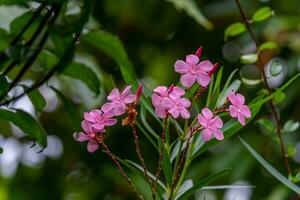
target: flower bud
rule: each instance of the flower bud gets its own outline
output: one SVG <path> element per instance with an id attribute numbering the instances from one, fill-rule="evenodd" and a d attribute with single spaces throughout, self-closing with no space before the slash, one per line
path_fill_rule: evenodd
<path id="1" fill-rule="evenodd" d="M 199 57 L 200 58 L 202 54 L 203 47 L 201 47 L 203 46 L 199 47 L 195 53 L 195 55 Z"/>

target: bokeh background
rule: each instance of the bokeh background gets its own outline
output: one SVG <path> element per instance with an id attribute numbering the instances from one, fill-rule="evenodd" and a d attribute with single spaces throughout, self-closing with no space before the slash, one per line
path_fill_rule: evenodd
<path id="1" fill-rule="evenodd" d="M 168 85 L 178 81 L 179 76 L 174 72 L 173 65 L 177 59 L 183 59 L 187 54 L 194 53 L 199 46 L 203 46 L 203 58 L 220 63 L 224 68 L 224 81 L 233 70 L 240 69 L 236 77 L 243 80 L 241 91 L 247 96 L 247 101 L 255 97 L 263 85 L 257 81 L 260 77 L 256 75 L 255 66 L 245 66 L 239 62 L 240 55 L 255 52 L 255 47 L 248 32 L 224 42 L 224 31 L 227 26 L 236 21 L 242 21 L 234 0 L 195 0 L 195 4 L 205 17 L 213 24 L 213 28 L 209 30 L 183 10 L 176 7 L 172 1 L 160 0 L 97 0 L 90 14 L 89 28 L 95 30 L 104 30 L 116 35 L 120 38 L 139 78 L 151 88 L 160 85 Z M 23 138 L 22 132 L 7 121 L 0 119 L 0 144 L 4 151 L 0 156 L 0 200 L 38 200 L 42 199 L 85 200 L 99 199 L 110 200 L 135 199 L 133 195 L 118 171 L 105 154 L 100 151 L 91 154 L 87 152 L 86 145 L 75 142 L 72 137 L 73 132 L 79 131 L 78 125 L 74 124 L 65 107 L 50 88 L 44 86 L 39 89 L 47 101 L 47 106 L 38 116 L 48 134 L 48 147 L 41 153 L 37 153 L 40 149 L 36 146 L 30 148 L 33 143 Z M 267 172 L 249 153 L 234 136 L 206 152 L 195 160 L 187 176 L 195 180 L 225 168 L 232 168 L 231 173 L 223 179 L 214 183 L 214 185 L 225 185 L 237 183 L 247 184 L 254 187 L 243 189 L 205 190 L 197 192 L 193 198 L 199 200 L 203 199 L 210 200 L 219 199 L 234 200 L 261 199 L 270 200 L 295 199 L 295 195 Z M 284 69 L 279 78 L 269 80 L 271 85 L 275 88 L 281 85 L 287 79 L 300 70 L 300 0 L 242 0 L 241 3 L 249 17 L 260 7 L 269 6 L 274 10 L 274 16 L 264 22 L 255 24 L 253 28 L 260 42 L 275 41 L 279 46 L 278 62 Z M 101 87 L 100 94 L 96 95 L 80 81 L 61 75 L 54 76 L 48 84 L 59 88 L 65 96 L 71 99 L 81 115 L 84 111 L 98 107 L 105 101 L 105 97 L 115 84 L 121 88 L 125 85 L 118 66 L 112 59 L 90 46 L 78 43 L 74 59 L 90 66 L 100 79 Z M 238 134 L 250 144 L 279 171 L 286 175 L 278 144 L 275 135 L 259 125 L 258 120 L 255 120 Z M 130 129 L 119 126 L 108 129 L 106 140 L 112 151 L 122 158 L 137 159 Z M 286 90 L 284 100 L 277 106 L 283 124 L 289 120 L 300 120 L 300 96 L 298 80 Z M 0 28 L 9 32 L 11 28 L 10 24 L 15 19 L 31 9 L 35 9 L 40 3 L 32 1 L 29 6 L 20 5 L 17 1 L 0 1 Z M 295 130 L 290 133 L 284 134 L 290 157 L 292 167 L 296 174 L 300 163 L 300 153 L 299 130 Z M 141 136 L 142 151 L 151 171 L 155 170 L 157 159 L 156 152 L 145 138 Z M 12 105 L 34 114 L 34 108 L 28 98 L 24 97 Z M 141 178 L 127 170 L 139 189 L 145 189 L 145 183 Z M 269 107 L 265 106 L 256 118 L 273 120 L 269 112 Z M 68 13 L 74 13 L 81 1 L 68 0 Z M 25 83 L 35 78 L 35 71 L 26 75 Z M 0 38 L 0 47 L 4 39 Z M 13 70 L 9 76 L 15 75 Z"/>

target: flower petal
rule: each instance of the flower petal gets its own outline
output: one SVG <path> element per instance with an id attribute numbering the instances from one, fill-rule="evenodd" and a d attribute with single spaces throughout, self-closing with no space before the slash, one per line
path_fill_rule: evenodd
<path id="1" fill-rule="evenodd" d="M 208 129 L 204 129 L 201 134 L 201 136 L 204 141 L 209 141 L 211 138 L 213 133 Z"/>
<path id="2" fill-rule="evenodd" d="M 183 107 L 180 111 L 180 114 L 183 119 L 187 119 L 190 118 L 190 114 L 188 110 L 184 108 Z"/>
<path id="3" fill-rule="evenodd" d="M 117 97 L 118 99 L 120 95 L 120 91 L 116 88 L 114 89 L 113 89 L 107 97 L 107 98 L 109 101 L 113 101 L 117 99 Z"/>
<path id="4" fill-rule="evenodd" d="M 197 81 L 199 84 L 200 85 L 203 87 L 207 87 L 210 82 L 211 79 L 209 75 L 205 74 L 199 74 L 195 77 L 197 77 Z"/>
<path id="5" fill-rule="evenodd" d="M 175 71 L 181 74 L 184 74 L 189 72 L 191 68 L 191 66 L 187 63 L 181 60 L 177 60 L 174 65 Z"/>
<path id="6" fill-rule="evenodd" d="M 196 76 L 189 73 L 185 73 L 187 74 L 182 75 L 180 81 L 182 85 L 186 87 L 190 87 L 194 84 L 196 80 Z"/>
<path id="7" fill-rule="evenodd" d="M 156 115 L 160 118 L 165 118 L 166 116 L 166 109 L 162 106 L 157 106 L 155 109 L 155 111 Z"/>
<path id="8" fill-rule="evenodd" d="M 238 93 L 236 95 L 237 101 L 239 105 L 243 105 L 245 102 L 245 97 L 242 95 Z"/>
<path id="9" fill-rule="evenodd" d="M 240 112 L 238 115 L 238 120 L 244 127 L 246 123 L 244 115 L 243 116 Z"/>
<path id="10" fill-rule="evenodd" d="M 191 103 L 188 99 L 184 98 L 181 98 L 178 103 L 179 105 L 186 108 L 190 106 L 191 104 Z"/>
<path id="11" fill-rule="evenodd" d="M 108 112 L 112 110 L 113 110 L 113 105 L 115 104 L 111 103 L 105 103 L 101 108 L 102 111 L 104 112 Z"/>
<path id="12" fill-rule="evenodd" d="M 244 105 L 241 106 L 241 111 L 244 115 L 245 117 L 250 118 L 251 116 L 251 112 L 248 106 Z"/>
<path id="13" fill-rule="evenodd" d="M 126 105 L 122 103 L 115 103 L 113 109 L 113 111 L 115 116 L 119 116 L 125 113 L 126 109 Z"/>
<path id="14" fill-rule="evenodd" d="M 217 128 L 222 128 L 223 127 L 223 123 L 222 119 L 218 116 L 215 117 L 210 121 L 213 126 Z"/>
<path id="15" fill-rule="evenodd" d="M 234 118 L 237 117 L 239 113 L 236 107 L 232 105 L 230 105 L 229 108 L 229 112 L 230 116 Z"/>
<path id="16" fill-rule="evenodd" d="M 173 89 L 172 93 L 179 96 L 183 96 L 185 93 L 184 89 L 180 88 L 182 87 L 175 86 Z"/>
<path id="17" fill-rule="evenodd" d="M 154 107 L 155 107 L 162 103 L 163 97 L 162 97 L 159 95 L 155 93 L 152 95 L 152 103 Z"/>
<path id="18" fill-rule="evenodd" d="M 200 114 L 198 114 L 197 118 L 199 123 L 201 126 L 206 127 L 207 125 L 207 120 Z"/>
<path id="19" fill-rule="evenodd" d="M 213 65 L 210 61 L 206 60 L 201 62 L 197 65 L 197 68 L 201 71 L 208 72 L 212 70 L 213 69 Z"/>
<path id="20" fill-rule="evenodd" d="M 83 142 L 89 140 L 89 136 L 86 134 L 82 132 L 77 132 L 73 134 L 73 138 L 77 141 L 79 142 Z"/>
<path id="21" fill-rule="evenodd" d="M 117 123 L 117 119 L 111 118 L 112 119 L 108 119 L 105 121 L 105 125 L 108 126 L 112 126 L 116 124 Z"/>
<path id="22" fill-rule="evenodd" d="M 159 86 L 155 88 L 154 91 L 156 93 L 160 94 L 162 96 L 166 96 L 167 94 L 167 90 L 169 89 L 165 86 Z"/>
<path id="23" fill-rule="evenodd" d="M 134 102 L 136 99 L 136 95 L 131 94 L 126 96 L 125 95 L 124 102 L 127 104 Z"/>
<path id="24" fill-rule="evenodd" d="M 90 139 L 87 146 L 87 150 L 91 153 L 95 152 L 99 147 L 99 145 L 95 140 L 91 139 L 91 141 Z"/>
<path id="25" fill-rule="evenodd" d="M 193 54 L 189 54 L 191 55 L 187 55 L 186 58 L 186 63 L 192 65 L 196 65 L 199 61 L 199 60 L 198 56 L 197 56 Z"/>
<path id="26" fill-rule="evenodd" d="M 179 112 L 177 109 L 173 108 L 174 109 L 169 109 L 168 112 L 169 113 L 174 117 L 172 118 L 178 118 L 180 113 Z"/>
<path id="27" fill-rule="evenodd" d="M 122 94 L 121 94 L 123 97 L 131 93 L 130 88 L 131 90 L 131 87 L 133 86 L 129 85 L 127 86 L 126 86 L 122 92 Z"/>
<path id="28" fill-rule="evenodd" d="M 105 125 L 104 123 L 95 123 L 97 124 L 93 124 L 92 126 L 96 131 L 100 131 L 104 129 Z"/>
<path id="29" fill-rule="evenodd" d="M 209 120 L 213 118 L 213 113 L 209 110 L 211 109 L 205 108 L 203 110 L 202 108 L 202 113 L 205 119 L 207 120 L 208 119 Z"/>
<path id="30" fill-rule="evenodd" d="M 223 132 L 221 130 L 217 129 L 215 129 L 213 133 L 214 133 L 214 137 L 218 140 L 223 140 L 224 138 Z"/>
<path id="31" fill-rule="evenodd" d="M 81 123 L 81 126 L 85 133 L 89 134 L 89 133 L 93 132 L 92 128 L 92 124 L 89 122 L 85 120 L 84 119 Z"/>

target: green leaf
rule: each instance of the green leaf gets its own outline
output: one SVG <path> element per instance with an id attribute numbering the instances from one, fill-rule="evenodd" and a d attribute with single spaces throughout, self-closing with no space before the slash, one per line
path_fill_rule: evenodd
<path id="1" fill-rule="evenodd" d="M 8 82 L 7 81 L 6 77 L 4 75 L 0 74 L 0 97 L 2 97 L 6 96 L 9 91 L 9 87 L 10 87 Z"/>
<path id="2" fill-rule="evenodd" d="M 213 24 L 209 21 L 206 18 L 198 7 L 196 3 L 192 0 L 166 0 L 168 1 L 174 5 L 178 10 L 182 10 L 186 12 L 189 16 L 195 19 L 198 23 L 204 27 L 209 30 L 213 29 Z"/>
<path id="3" fill-rule="evenodd" d="M 297 120 L 296 122 L 292 120 L 288 120 L 284 125 L 283 130 L 285 132 L 293 132 L 297 130 L 299 128 L 300 124 Z"/>
<path id="4" fill-rule="evenodd" d="M 228 37 L 231 36 L 231 37 L 234 36 L 238 35 L 242 33 L 246 30 L 246 28 L 244 24 L 239 22 L 235 22 L 237 23 L 234 23 L 229 26 L 225 29 L 224 38 L 225 41 L 227 41 Z"/>
<path id="5" fill-rule="evenodd" d="M 46 101 L 45 99 L 39 91 L 40 90 L 36 89 L 32 91 L 27 94 L 34 107 L 37 113 L 38 112 L 42 112 L 44 108 L 46 105 Z"/>
<path id="6" fill-rule="evenodd" d="M 279 93 L 275 95 L 274 99 L 273 99 L 275 104 L 279 104 L 279 103 L 283 102 L 283 101 L 286 97 L 285 93 L 283 92 L 279 92 Z"/>
<path id="7" fill-rule="evenodd" d="M 134 71 L 133 67 L 131 63 L 119 38 L 107 32 L 103 31 L 94 31 L 82 36 L 81 41 L 102 51 L 110 57 L 116 61 L 119 66 L 124 80 L 127 84 L 131 84 L 136 88 L 137 86 L 136 75 Z"/>
<path id="8" fill-rule="evenodd" d="M 53 68 L 53 67 L 59 63 L 59 59 L 56 55 L 51 52 L 47 50 L 44 50 L 39 54 L 37 59 L 39 63 L 44 69 L 49 70 Z"/>
<path id="9" fill-rule="evenodd" d="M 280 173 L 271 165 L 264 159 L 248 144 L 240 137 L 239 138 L 241 142 L 251 154 L 264 168 L 268 171 L 278 180 L 286 186 L 290 188 L 290 189 L 294 191 L 298 194 L 300 193 L 300 187 L 299 187 L 290 181 L 284 176 Z"/>
<path id="10" fill-rule="evenodd" d="M 162 168 L 165 176 L 165 180 L 166 180 L 168 186 L 171 186 L 172 184 L 172 166 L 170 161 L 170 157 L 167 152 L 165 148 L 163 155 L 162 164 Z"/>
<path id="11" fill-rule="evenodd" d="M 47 136 L 46 132 L 40 123 L 32 116 L 28 113 L 22 110 L 16 109 L 15 112 L 8 110 L 0 109 L 0 117 L 4 119 L 9 121 L 19 128 L 26 134 L 40 145 L 43 147 L 47 147 Z"/>
<path id="12" fill-rule="evenodd" d="M 271 7 L 265 7 L 261 8 L 255 12 L 252 18 L 252 21 L 257 22 L 259 22 L 265 20 L 273 15 L 275 13 L 269 8 Z"/>
<path id="13" fill-rule="evenodd" d="M 203 187 L 206 186 L 211 183 L 219 179 L 227 174 L 231 169 L 225 169 L 216 173 L 206 177 L 202 179 L 196 183 L 195 182 L 194 186 L 186 191 L 177 198 L 177 200 L 185 200 L 187 199 L 196 192 Z"/>
<path id="14" fill-rule="evenodd" d="M 75 129 L 78 130 L 82 129 L 81 128 L 80 126 L 81 122 L 81 118 L 79 113 L 73 102 L 62 94 L 60 91 L 55 88 L 51 86 L 49 87 L 56 93 L 57 97 L 61 100 L 63 104 L 70 121 Z"/>
<path id="15" fill-rule="evenodd" d="M 258 55 L 255 53 L 250 54 L 242 55 L 240 58 L 241 63 L 246 64 L 251 64 L 256 63 L 257 59 L 258 59 Z"/>
<path id="16" fill-rule="evenodd" d="M 294 144 L 289 143 L 287 146 L 287 153 L 289 157 L 293 157 L 296 153 L 296 148 Z"/>
<path id="17" fill-rule="evenodd" d="M 259 47 L 259 51 L 261 51 L 267 49 L 273 49 L 277 51 L 279 51 L 279 47 L 278 47 L 277 43 L 270 41 L 268 42 L 262 43 Z"/>
<path id="18" fill-rule="evenodd" d="M 262 118 L 258 120 L 257 123 L 261 125 L 263 127 L 270 132 L 274 132 L 275 131 L 275 127 L 271 120 L 264 118 Z"/>
<path id="19" fill-rule="evenodd" d="M 85 64 L 73 62 L 67 67 L 66 67 L 62 73 L 64 75 L 80 80 L 88 86 L 91 90 L 97 94 L 101 93 L 100 92 L 100 82 L 97 76 L 92 69 L 85 65 Z"/>
<path id="20" fill-rule="evenodd" d="M 279 60 L 273 60 L 273 62 L 271 64 L 270 69 L 270 73 L 272 76 L 276 76 L 280 74 L 281 73 L 283 69 L 283 65 L 281 61 Z"/>

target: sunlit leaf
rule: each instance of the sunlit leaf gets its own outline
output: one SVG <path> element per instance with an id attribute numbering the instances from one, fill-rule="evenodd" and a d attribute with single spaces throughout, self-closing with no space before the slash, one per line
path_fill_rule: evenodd
<path id="1" fill-rule="evenodd" d="M 255 12 L 252 18 L 252 21 L 257 22 L 265 20 L 273 15 L 275 13 L 269 8 L 271 7 L 264 7 L 262 8 L 261 8 Z"/>
<path id="2" fill-rule="evenodd" d="M 73 62 L 67 67 L 66 67 L 62 73 L 64 75 L 80 80 L 88 86 L 91 90 L 97 94 L 101 93 L 100 92 L 100 82 L 97 76 L 93 70 L 84 64 L 83 63 L 79 63 Z"/>
<path id="3" fill-rule="evenodd" d="M 283 130 L 285 132 L 291 132 L 295 131 L 299 128 L 300 124 L 297 120 L 296 122 L 292 120 L 288 120 L 284 125 Z"/>
<path id="4" fill-rule="evenodd" d="M 284 176 L 280 173 L 271 165 L 256 152 L 250 145 L 241 138 L 239 136 L 239 138 L 242 143 L 257 161 L 267 170 L 278 180 L 286 186 L 290 188 L 290 189 L 294 191 L 298 194 L 300 193 L 300 187 L 299 187 L 290 181 Z"/>
<path id="5" fill-rule="evenodd" d="M 166 0 L 174 4 L 175 7 L 179 10 L 184 10 L 189 16 L 193 18 L 201 25 L 207 29 L 210 30 L 213 28 L 213 24 L 209 21 L 206 18 L 198 7 L 196 3 L 192 0 Z"/>
<path id="6" fill-rule="evenodd" d="M 4 119 L 9 121 L 19 128 L 27 135 L 43 147 L 47 147 L 47 136 L 46 132 L 40 123 L 32 116 L 28 113 L 22 110 L 17 109 L 14 111 L 0 109 L 0 117 Z"/>
<path id="7" fill-rule="evenodd" d="M 196 192 L 203 187 L 206 186 L 211 183 L 225 176 L 230 170 L 231 169 L 225 169 L 223 170 L 211 175 L 204 178 L 203 178 L 194 184 L 194 186 L 186 191 L 177 198 L 177 200 L 183 200 L 187 199 Z"/>
<path id="8" fill-rule="evenodd" d="M 277 51 L 279 50 L 277 43 L 270 41 L 268 42 L 262 43 L 259 47 L 259 51 L 261 51 L 267 49 L 273 49 Z"/>
<path id="9" fill-rule="evenodd" d="M 251 64 L 256 63 L 256 62 L 258 58 L 257 54 L 255 53 L 251 53 L 253 54 L 247 54 L 243 55 L 240 57 L 241 63 L 246 64 Z"/>
<path id="10" fill-rule="evenodd" d="M 246 30 L 246 28 L 244 24 L 239 22 L 235 22 L 237 23 L 234 23 L 229 26 L 225 29 L 224 38 L 225 41 L 227 41 L 228 37 L 230 37 L 238 35 L 242 33 Z"/>

